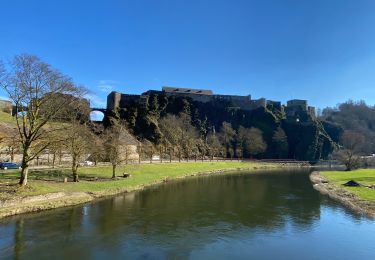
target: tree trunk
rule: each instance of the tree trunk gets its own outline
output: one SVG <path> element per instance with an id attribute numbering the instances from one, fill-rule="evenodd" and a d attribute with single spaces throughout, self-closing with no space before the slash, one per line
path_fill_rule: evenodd
<path id="1" fill-rule="evenodd" d="M 21 166 L 22 170 L 21 171 L 19 184 L 22 186 L 28 185 L 27 184 L 28 178 L 29 158 L 28 152 L 28 148 L 25 148 L 23 154 Z"/>
<path id="2" fill-rule="evenodd" d="M 140 149 L 142 149 L 140 145 L 137 147 L 139 148 L 138 155 L 139 155 L 138 159 L 138 163 L 141 164 L 141 158 L 142 150 Z"/>
<path id="3" fill-rule="evenodd" d="M 116 164 L 112 164 L 112 179 L 115 179 L 116 177 L 116 167 L 117 165 Z"/>
<path id="4" fill-rule="evenodd" d="M 54 151 L 52 161 L 52 168 L 55 168 L 55 164 L 56 154 Z"/>
<path id="5" fill-rule="evenodd" d="M 21 259 L 21 255 L 23 251 L 25 245 L 24 228 L 24 219 L 18 219 L 15 224 L 14 243 L 14 259 Z"/>
<path id="6" fill-rule="evenodd" d="M 11 162 L 14 162 L 14 157 L 15 151 L 14 153 L 14 149 L 12 146 L 11 151 Z"/>
<path id="7" fill-rule="evenodd" d="M 61 165 L 62 161 L 62 157 L 63 155 L 61 151 L 59 151 L 59 165 Z"/>
<path id="8" fill-rule="evenodd" d="M 73 166 L 72 169 L 73 178 L 73 182 L 79 182 L 78 169 L 78 167 L 77 166 Z"/>
<path id="9" fill-rule="evenodd" d="M 22 186 L 26 186 L 27 185 L 28 177 L 28 171 L 29 167 L 27 164 L 26 166 L 22 166 L 22 168 L 20 178 L 19 184 Z"/>
<path id="10" fill-rule="evenodd" d="M 125 156 L 125 163 L 127 166 L 128 162 L 128 148 L 126 145 Z"/>
<path id="11" fill-rule="evenodd" d="M 73 154 L 72 163 L 72 168 L 73 182 L 79 182 L 78 171 L 78 164 L 77 159 Z"/>

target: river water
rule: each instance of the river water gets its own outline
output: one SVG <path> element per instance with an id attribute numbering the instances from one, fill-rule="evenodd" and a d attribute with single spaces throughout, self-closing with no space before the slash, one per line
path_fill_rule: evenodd
<path id="1" fill-rule="evenodd" d="M 85 205 L 26 215 L 0 220 L 0 259 L 179 259 L 375 259 L 375 221 L 359 216 L 315 191 L 308 178 L 309 170 L 289 171 L 279 170 L 251 173 L 244 172 L 202 177 L 195 177 L 168 183 L 137 192 L 114 197 Z"/>

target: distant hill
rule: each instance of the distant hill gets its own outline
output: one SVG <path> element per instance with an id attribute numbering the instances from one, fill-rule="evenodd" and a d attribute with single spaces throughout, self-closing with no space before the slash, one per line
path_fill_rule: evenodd
<path id="1" fill-rule="evenodd" d="M 327 131 L 330 133 L 334 140 L 339 141 L 340 136 L 343 131 L 348 130 L 356 132 L 364 136 L 366 144 L 363 148 L 363 152 L 370 154 L 375 153 L 375 106 L 369 106 L 363 101 L 356 102 L 352 101 L 348 101 L 341 104 L 334 108 L 328 108 L 324 109 L 320 118 L 320 119 L 326 127 Z"/>

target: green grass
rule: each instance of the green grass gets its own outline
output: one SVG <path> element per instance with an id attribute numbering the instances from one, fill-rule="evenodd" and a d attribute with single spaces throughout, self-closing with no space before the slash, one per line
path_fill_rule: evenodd
<path id="1" fill-rule="evenodd" d="M 164 180 L 166 177 L 171 179 L 188 175 L 194 173 L 218 170 L 262 167 L 259 163 L 248 162 L 244 163 L 240 162 L 192 162 L 188 163 L 180 163 L 148 164 L 119 166 L 117 170 L 117 175 L 121 176 L 124 171 L 131 174 L 131 178 L 120 178 L 116 180 L 111 180 L 112 171 L 112 167 L 87 167 L 79 169 L 80 182 L 76 183 L 71 182 L 63 183 L 64 177 L 68 177 L 71 181 L 71 172 L 67 169 L 29 171 L 29 185 L 25 188 L 20 188 L 16 185 L 19 175 L 18 171 L 4 171 L 0 173 L 0 200 L 8 199 L 14 195 L 21 196 L 29 196 L 61 191 L 68 192 L 103 192 L 114 191 L 122 189 L 132 190 L 144 185 L 149 185 Z M 267 167 L 275 167 L 277 165 L 267 164 Z"/>
<path id="2" fill-rule="evenodd" d="M 6 113 L 2 111 L 0 111 L 0 122 L 8 123 L 12 124 L 16 124 L 16 121 L 14 117 L 13 117 L 8 113 Z"/>
<path id="3" fill-rule="evenodd" d="M 358 169 L 360 170 L 348 171 L 333 171 L 321 172 L 321 175 L 325 177 L 332 183 L 354 194 L 359 198 L 375 202 L 375 190 L 364 187 L 348 187 L 341 185 L 350 180 L 353 180 L 359 183 L 366 185 L 370 185 L 375 184 L 375 169 Z"/>

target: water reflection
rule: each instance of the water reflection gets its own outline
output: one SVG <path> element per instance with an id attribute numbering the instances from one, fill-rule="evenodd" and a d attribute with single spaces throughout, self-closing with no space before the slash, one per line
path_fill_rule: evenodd
<path id="1" fill-rule="evenodd" d="M 352 214 L 333 202 L 320 196 L 312 187 L 305 172 L 285 172 L 252 173 L 202 177 L 170 183 L 139 192 L 129 194 L 78 207 L 57 210 L 13 218 L 0 223 L 0 253 L 4 258 L 29 259 L 72 258 L 76 259 L 119 258 L 126 256 L 130 258 L 206 258 L 230 256 L 227 251 L 236 248 L 238 256 L 260 256 L 277 257 L 277 253 L 289 254 L 283 246 L 286 241 L 295 241 L 290 249 L 302 254 L 301 241 L 313 241 L 316 235 L 327 230 L 326 224 L 322 225 L 322 215 L 330 214 L 330 218 L 339 217 L 344 224 L 366 226 L 369 231 L 374 231 L 374 224 Z M 263 250 L 270 247 L 279 248 L 274 253 Z M 357 257 L 363 253 L 360 247 L 356 252 Z M 335 236 L 334 230 L 325 237 Z M 327 246 L 320 241 L 321 247 Z"/>

